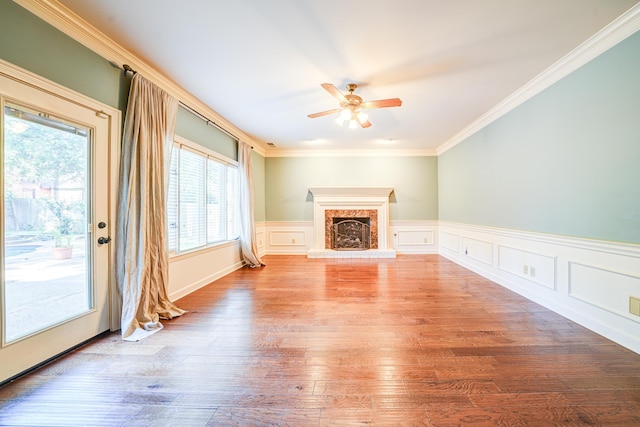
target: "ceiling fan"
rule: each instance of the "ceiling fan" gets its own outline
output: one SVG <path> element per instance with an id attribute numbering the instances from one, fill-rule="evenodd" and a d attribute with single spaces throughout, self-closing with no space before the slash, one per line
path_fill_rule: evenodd
<path id="1" fill-rule="evenodd" d="M 341 115 L 335 120 L 341 126 L 348 120 L 350 128 L 355 128 L 359 125 L 363 128 L 367 128 L 372 125 L 368 120 L 368 116 L 364 110 L 371 109 L 401 106 L 402 102 L 399 98 L 395 98 L 364 102 L 361 97 L 353 93 L 358 85 L 353 83 L 347 85 L 348 94 L 344 94 L 337 89 L 333 84 L 327 83 L 320 85 L 340 102 L 340 108 L 333 109 L 308 115 L 309 119 L 337 113 Z"/>

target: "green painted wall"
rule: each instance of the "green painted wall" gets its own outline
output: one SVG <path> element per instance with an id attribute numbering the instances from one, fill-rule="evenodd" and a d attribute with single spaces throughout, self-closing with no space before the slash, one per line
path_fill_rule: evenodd
<path id="1" fill-rule="evenodd" d="M 207 122 L 182 107 L 179 107 L 176 128 L 176 134 L 231 159 L 237 160 L 237 144 L 234 139 L 219 129 L 212 125 L 208 125 Z"/>
<path id="2" fill-rule="evenodd" d="M 441 220 L 623 242 L 640 243 L 640 32 L 619 44 L 439 157 L 439 216 Z"/>
<path id="3" fill-rule="evenodd" d="M 266 221 L 266 212 L 265 208 L 266 204 L 266 197 L 265 190 L 266 192 L 265 177 L 265 167 L 266 165 L 265 158 L 254 150 L 252 153 L 252 171 L 254 178 L 254 220 L 257 222 L 261 222 Z"/>
<path id="4" fill-rule="evenodd" d="M 113 107 L 124 109 L 128 92 L 128 79 L 124 78 L 119 70 L 111 66 L 106 60 L 43 21 L 12 1 L 0 1 L 0 27 L 2 34 L 0 38 L 0 58 Z"/>
<path id="5" fill-rule="evenodd" d="M 390 205 L 390 216 L 392 220 L 436 220 L 438 214 L 437 157 L 423 157 L 296 157 L 270 157 L 266 159 L 266 220 L 271 221 L 313 221 L 313 199 L 308 193 L 308 188 L 316 186 L 391 186 L 395 188 Z"/>

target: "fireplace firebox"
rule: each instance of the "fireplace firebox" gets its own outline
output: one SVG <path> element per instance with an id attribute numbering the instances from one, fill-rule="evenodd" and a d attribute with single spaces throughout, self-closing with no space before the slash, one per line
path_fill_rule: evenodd
<path id="1" fill-rule="evenodd" d="M 348 218 L 334 217 L 333 220 L 331 240 L 332 245 L 330 249 L 341 250 L 366 250 L 371 248 L 370 218 Z"/>
<path id="2" fill-rule="evenodd" d="M 331 250 L 352 251 L 374 249 L 378 249 L 378 212 L 374 210 L 360 209 L 362 210 L 325 210 L 325 249 Z M 356 247 L 355 238 L 350 241 L 344 237 L 341 240 L 341 244 L 336 245 L 334 234 L 335 225 L 342 221 L 356 221 L 366 225 L 367 240 L 366 247 Z M 346 223 L 345 226 L 349 225 L 350 230 L 348 235 L 353 236 L 356 228 L 360 229 L 364 228 L 360 224 Z M 359 237 L 361 244 L 363 244 L 364 237 Z"/>

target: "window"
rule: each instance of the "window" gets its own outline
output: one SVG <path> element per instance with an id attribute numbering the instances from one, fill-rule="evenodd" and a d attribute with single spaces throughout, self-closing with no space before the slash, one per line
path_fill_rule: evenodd
<path id="1" fill-rule="evenodd" d="M 202 148 L 181 139 L 173 148 L 170 166 L 170 176 L 167 205 L 167 213 L 170 253 L 179 254 L 238 238 L 239 234 L 238 189 L 238 171 L 235 162 L 207 152 Z"/>

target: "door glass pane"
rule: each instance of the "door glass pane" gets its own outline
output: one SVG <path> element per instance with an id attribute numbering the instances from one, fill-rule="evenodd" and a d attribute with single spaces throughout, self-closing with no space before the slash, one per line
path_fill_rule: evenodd
<path id="1" fill-rule="evenodd" d="M 81 315 L 92 308 L 89 265 L 90 253 L 88 231 L 90 186 L 88 171 L 90 136 L 89 130 L 16 105 L 7 105 L 4 109 L 4 144 L 3 148 L 4 198 L 3 222 L 4 248 L 3 254 L 5 306 L 3 310 L 6 342 L 11 342 Z"/>

